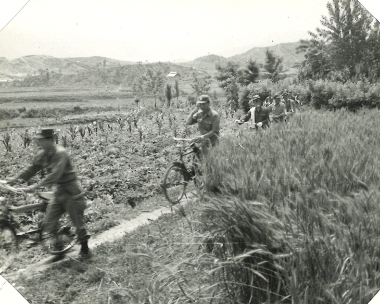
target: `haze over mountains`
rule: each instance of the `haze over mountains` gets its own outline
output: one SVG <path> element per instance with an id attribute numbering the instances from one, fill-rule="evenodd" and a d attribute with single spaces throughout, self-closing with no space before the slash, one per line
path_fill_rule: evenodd
<path id="1" fill-rule="evenodd" d="M 92 57 L 58 58 L 45 55 L 30 55 L 10 60 L 0 57 L 0 79 L 4 80 L 21 79 L 27 76 L 36 76 L 47 71 L 64 75 L 68 75 L 82 73 L 88 73 L 92 71 L 96 71 L 101 67 L 110 69 L 115 68 L 138 64 L 138 62 L 125 61 L 96 56 Z M 265 53 L 267 49 L 274 51 L 275 55 L 279 56 L 283 58 L 283 63 L 285 68 L 290 68 L 300 63 L 304 58 L 304 54 L 296 54 L 296 49 L 300 42 L 292 43 L 281 44 L 269 47 L 256 47 L 251 49 L 244 53 L 235 55 L 230 57 L 225 57 L 214 55 L 210 55 L 198 58 L 192 61 L 180 63 L 176 62 L 175 64 L 180 66 L 192 68 L 202 71 L 211 72 L 215 72 L 215 64 L 220 63 L 222 64 L 228 61 L 233 61 L 242 64 L 250 58 L 260 64 L 265 64 Z"/>

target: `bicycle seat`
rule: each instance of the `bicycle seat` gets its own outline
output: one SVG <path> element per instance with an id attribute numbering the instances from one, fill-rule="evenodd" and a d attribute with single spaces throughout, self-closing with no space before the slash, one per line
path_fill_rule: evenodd
<path id="1" fill-rule="evenodd" d="M 39 192 L 38 195 L 41 198 L 47 200 L 52 200 L 54 197 L 54 193 L 52 192 Z"/>

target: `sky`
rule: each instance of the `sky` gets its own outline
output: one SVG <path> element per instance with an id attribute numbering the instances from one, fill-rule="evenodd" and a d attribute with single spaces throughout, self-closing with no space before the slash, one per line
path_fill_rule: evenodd
<path id="1" fill-rule="evenodd" d="M 308 31 L 314 32 L 316 28 L 321 26 L 321 15 L 328 15 L 326 5 L 329 0 L 110 0 L 0 0 L 0 57 L 11 59 L 28 55 L 48 55 L 61 58 L 73 57 L 101 56 L 128 61 L 140 61 L 144 62 L 192 60 L 205 55 L 214 54 L 226 57 L 242 53 L 254 47 L 266 47 L 282 43 L 293 42 L 309 38 Z M 375 16 L 380 17 L 380 0 L 360 0 Z"/>

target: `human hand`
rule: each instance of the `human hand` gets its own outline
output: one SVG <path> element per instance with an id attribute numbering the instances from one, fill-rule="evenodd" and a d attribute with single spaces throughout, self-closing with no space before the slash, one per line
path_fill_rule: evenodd
<path id="1" fill-rule="evenodd" d="M 195 120 L 200 118 L 203 114 L 203 111 L 199 109 L 194 115 L 193 113 L 193 119 L 195 119 Z"/>
<path id="2" fill-rule="evenodd" d="M 20 188 L 20 190 L 24 191 L 26 193 L 32 193 L 34 192 L 39 188 L 34 185 L 33 185 L 25 188 Z"/>
<path id="3" fill-rule="evenodd" d="M 264 123 L 260 122 L 255 125 L 258 127 L 262 127 L 264 125 L 262 124 Z"/>
<path id="4" fill-rule="evenodd" d="M 200 136 L 194 139 L 196 140 L 194 142 L 198 143 L 203 141 L 205 139 L 203 135 Z"/>

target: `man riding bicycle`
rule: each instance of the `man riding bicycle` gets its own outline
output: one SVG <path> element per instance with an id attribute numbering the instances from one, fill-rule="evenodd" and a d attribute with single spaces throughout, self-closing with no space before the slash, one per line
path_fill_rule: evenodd
<path id="1" fill-rule="evenodd" d="M 34 185 L 24 188 L 24 192 L 33 192 L 42 187 L 52 185 L 56 185 L 54 196 L 54 200 L 48 207 L 43 225 L 43 229 L 51 233 L 56 234 L 60 217 L 67 211 L 76 228 L 76 233 L 81 244 L 80 257 L 87 258 L 91 256 L 88 245 L 88 240 L 90 236 L 87 232 L 84 220 L 84 211 L 86 204 L 83 191 L 79 185 L 70 156 L 64 148 L 55 145 L 54 134 L 54 129 L 42 129 L 34 138 L 36 142 L 42 149 L 35 157 L 31 165 L 19 174 L 12 178 L 7 179 L 8 184 L 13 184 L 20 180 L 26 182 L 38 172 L 45 168 L 48 174 L 45 179 Z"/>

